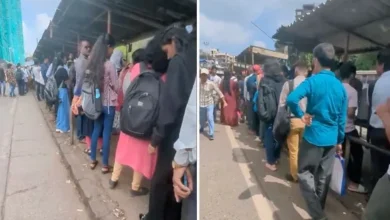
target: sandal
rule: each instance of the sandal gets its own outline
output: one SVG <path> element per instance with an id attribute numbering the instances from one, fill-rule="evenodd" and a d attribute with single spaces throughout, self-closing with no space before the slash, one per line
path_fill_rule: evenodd
<path id="1" fill-rule="evenodd" d="M 86 148 L 83 152 L 86 154 L 90 155 L 91 152 L 89 148 Z"/>
<path id="2" fill-rule="evenodd" d="M 112 167 L 111 167 L 107 165 L 106 165 L 102 167 L 101 171 L 104 175 L 105 174 L 112 172 Z"/>
<path id="3" fill-rule="evenodd" d="M 138 190 L 134 190 L 132 189 L 131 188 L 130 193 L 132 197 L 141 196 L 147 195 L 149 193 L 149 189 L 144 187 L 140 187 Z"/>
<path id="4" fill-rule="evenodd" d="M 90 163 L 90 169 L 93 170 L 95 169 L 98 164 L 98 161 L 92 161 L 94 162 Z"/>

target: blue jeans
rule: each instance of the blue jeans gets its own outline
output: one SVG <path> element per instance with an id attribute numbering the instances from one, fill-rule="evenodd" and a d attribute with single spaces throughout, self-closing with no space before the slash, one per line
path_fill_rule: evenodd
<path id="1" fill-rule="evenodd" d="M 206 121 L 208 121 L 209 131 L 209 136 L 212 137 L 214 136 L 214 104 L 213 104 L 206 107 L 200 107 L 200 127 L 202 131 L 204 127 Z"/>
<path id="2" fill-rule="evenodd" d="M 190 195 L 187 199 L 183 201 L 183 208 L 184 212 L 183 215 L 186 216 L 185 220 L 196 220 L 197 218 L 197 174 L 196 169 L 197 171 L 196 164 L 193 165 L 189 167 L 193 177 L 193 190 Z"/>
<path id="3" fill-rule="evenodd" d="M 10 92 L 9 96 L 12 97 L 16 96 L 15 95 L 15 84 L 9 84 L 10 88 Z"/>
<path id="4" fill-rule="evenodd" d="M 277 142 L 274 138 L 272 130 L 273 130 L 273 124 L 266 124 L 265 127 L 263 143 L 266 150 L 267 163 L 273 165 L 275 164 L 277 160 L 279 160 L 281 152 L 280 144 L 278 143 Z"/>
<path id="5" fill-rule="evenodd" d="M 113 106 L 103 106 L 103 110 L 102 114 L 99 118 L 94 121 L 94 127 L 91 139 L 91 148 L 90 146 L 91 152 L 90 157 L 92 161 L 96 161 L 96 153 L 97 149 L 98 139 L 103 129 L 103 157 L 102 162 L 104 166 L 108 165 L 110 149 L 110 142 L 112 129 L 115 116 L 115 107 Z"/>
<path id="6" fill-rule="evenodd" d="M 83 120 L 82 122 L 82 117 L 83 116 L 79 115 L 76 118 L 76 133 L 78 140 L 83 140 L 85 138 L 82 133 L 82 126 Z"/>
<path id="7" fill-rule="evenodd" d="M 4 81 L 0 81 L 0 93 L 1 95 L 5 95 L 6 93 L 6 82 Z"/>

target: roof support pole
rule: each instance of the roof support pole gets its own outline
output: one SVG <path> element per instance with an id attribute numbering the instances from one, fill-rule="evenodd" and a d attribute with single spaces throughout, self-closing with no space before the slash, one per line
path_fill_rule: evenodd
<path id="1" fill-rule="evenodd" d="M 110 34 L 111 34 L 111 12 L 109 9 L 107 12 L 107 33 Z"/>
<path id="2" fill-rule="evenodd" d="M 254 53 L 255 52 L 251 51 L 251 59 L 252 67 L 255 63 L 254 62 Z"/>
<path id="3" fill-rule="evenodd" d="M 346 46 L 344 52 L 343 62 L 347 62 L 348 60 L 349 47 L 350 41 L 350 33 L 347 33 L 346 40 Z"/>
<path id="4" fill-rule="evenodd" d="M 77 34 L 77 49 L 76 47 L 77 51 L 77 58 L 79 56 L 80 50 L 80 36 L 81 35 Z"/>

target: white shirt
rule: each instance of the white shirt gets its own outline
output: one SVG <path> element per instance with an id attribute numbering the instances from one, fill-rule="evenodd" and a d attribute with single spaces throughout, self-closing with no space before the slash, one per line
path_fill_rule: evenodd
<path id="1" fill-rule="evenodd" d="M 347 83 L 343 83 L 343 85 L 346 91 L 348 100 L 348 108 L 357 108 L 358 106 L 358 94 L 356 90 L 349 84 Z M 347 116 L 347 119 L 345 128 L 345 132 L 348 133 L 353 131 L 356 129 L 355 126 L 353 117 L 352 119 Z"/>
<path id="2" fill-rule="evenodd" d="M 47 72 L 46 73 L 47 78 L 49 78 L 51 74 L 53 66 L 53 64 L 51 63 L 48 68 Z"/>
<path id="3" fill-rule="evenodd" d="M 197 78 L 194 84 L 192 90 L 188 103 L 186 107 L 180 132 L 178 140 L 174 143 L 174 149 L 176 150 L 176 154 L 174 160 L 178 165 L 186 166 L 190 163 L 195 163 L 197 159 L 196 151 L 197 141 L 197 108 L 198 110 L 197 103 Z"/>
<path id="4" fill-rule="evenodd" d="M 245 77 L 244 82 L 244 98 L 248 101 L 250 101 L 250 95 L 248 91 L 247 90 L 247 82 L 248 78 L 254 74 L 254 73 L 251 74 Z"/>
<path id="5" fill-rule="evenodd" d="M 386 71 L 388 72 L 383 73 L 378 79 L 375 85 L 372 96 L 372 102 L 371 115 L 369 123 L 372 127 L 377 128 L 384 128 L 383 122 L 381 120 L 375 113 L 378 106 L 384 103 L 386 103 L 387 99 L 390 98 L 390 71 Z"/>
<path id="6" fill-rule="evenodd" d="M 44 80 L 42 76 L 41 70 L 40 66 L 34 66 L 32 69 L 33 74 L 34 76 L 34 80 L 38 83 L 42 85 L 45 85 Z"/>
<path id="7" fill-rule="evenodd" d="M 218 87 L 220 85 L 222 78 L 217 75 L 214 76 L 210 75 L 210 81 L 213 81 Z"/>

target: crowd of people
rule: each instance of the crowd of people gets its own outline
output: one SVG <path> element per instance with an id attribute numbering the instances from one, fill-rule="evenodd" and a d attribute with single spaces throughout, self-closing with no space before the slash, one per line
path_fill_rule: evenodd
<path id="1" fill-rule="evenodd" d="M 31 70 L 30 68 L 25 66 L 21 66 L 19 63 L 15 65 L 11 63 L 9 63 L 4 66 L 0 66 L 0 95 L 4 97 L 7 96 L 7 86 L 9 90 L 8 95 L 10 97 L 16 97 L 16 93 L 15 92 L 16 88 L 18 88 L 18 95 L 22 96 L 24 95 L 29 91 L 29 87 L 31 86 L 32 79 Z"/>
<path id="2" fill-rule="evenodd" d="M 390 152 L 389 131 L 390 99 L 390 78 L 390 49 L 385 49 L 378 53 L 376 68 L 378 79 L 370 85 L 367 93 L 362 92 L 362 83 L 356 77 L 356 68 L 352 62 L 336 62 L 335 50 L 332 44 L 322 43 L 314 48 L 312 67 L 302 61 L 296 62 L 289 72 L 277 59 L 267 59 L 262 66 L 254 64 L 241 74 L 235 74 L 230 71 L 225 71 L 222 78 L 216 75 L 216 68 L 206 69 L 200 69 L 200 128 L 202 133 L 207 121 L 210 140 L 214 140 L 214 125 L 216 118 L 215 109 L 221 108 L 220 122 L 225 125 L 236 126 L 241 122 L 247 121 L 248 130 L 255 135 L 265 148 L 266 162 L 265 167 L 272 171 L 276 171 L 280 162 L 281 148 L 286 145 L 288 151 L 290 172 L 285 176 L 288 181 L 299 183 L 302 194 L 307 204 L 309 213 L 314 220 L 327 219 L 324 209 L 335 159 L 335 155 L 343 156 L 347 137 L 361 137 L 355 126 L 357 111 L 363 96 L 367 96 L 369 101 L 368 108 L 369 113 L 367 141 L 380 148 Z M 363 183 L 362 176 L 363 146 L 350 140 L 350 161 L 346 169 L 348 182 L 346 188 L 352 192 L 366 194 L 369 200 L 363 219 L 380 220 L 385 219 L 390 215 L 383 199 L 390 199 L 390 156 L 371 148 L 372 177 L 370 183 Z"/>
<path id="3" fill-rule="evenodd" d="M 70 131 L 70 112 L 76 117 L 76 134 L 79 142 L 85 144 L 84 153 L 88 154 L 90 159 L 89 168 L 94 171 L 99 165 L 97 151 L 101 156 L 101 174 L 111 174 L 108 184 L 110 189 L 115 189 L 120 179 L 121 171 L 128 166 L 134 171 L 130 191 L 131 196 L 143 196 L 149 194 L 149 210 L 147 214 L 140 214 L 138 218 L 152 220 L 159 219 L 180 220 L 183 214 L 190 220 L 196 220 L 196 151 L 197 139 L 193 135 L 196 131 L 197 98 L 196 77 L 196 29 L 190 33 L 181 25 L 176 24 L 158 32 L 145 48 L 138 49 L 132 53 L 132 61 L 128 62 L 121 51 L 115 48 L 116 42 L 112 35 L 106 34 L 99 36 L 93 46 L 86 39 L 79 42 L 79 56 L 74 60 L 72 53 L 68 56 L 61 52 L 56 54 L 52 62 L 46 57 L 41 64 L 36 60 L 31 70 L 34 77 L 37 100 L 46 102 L 47 107 L 54 111 L 57 132 L 66 133 Z M 114 161 L 110 161 L 111 136 L 115 132 L 119 132 Z M 142 187 L 143 178 L 151 180 L 151 188 Z M 182 213 L 182 200 L 186 201 L 187 213 Z M 152 123 L 147 122 L 152 117 Z"/>

